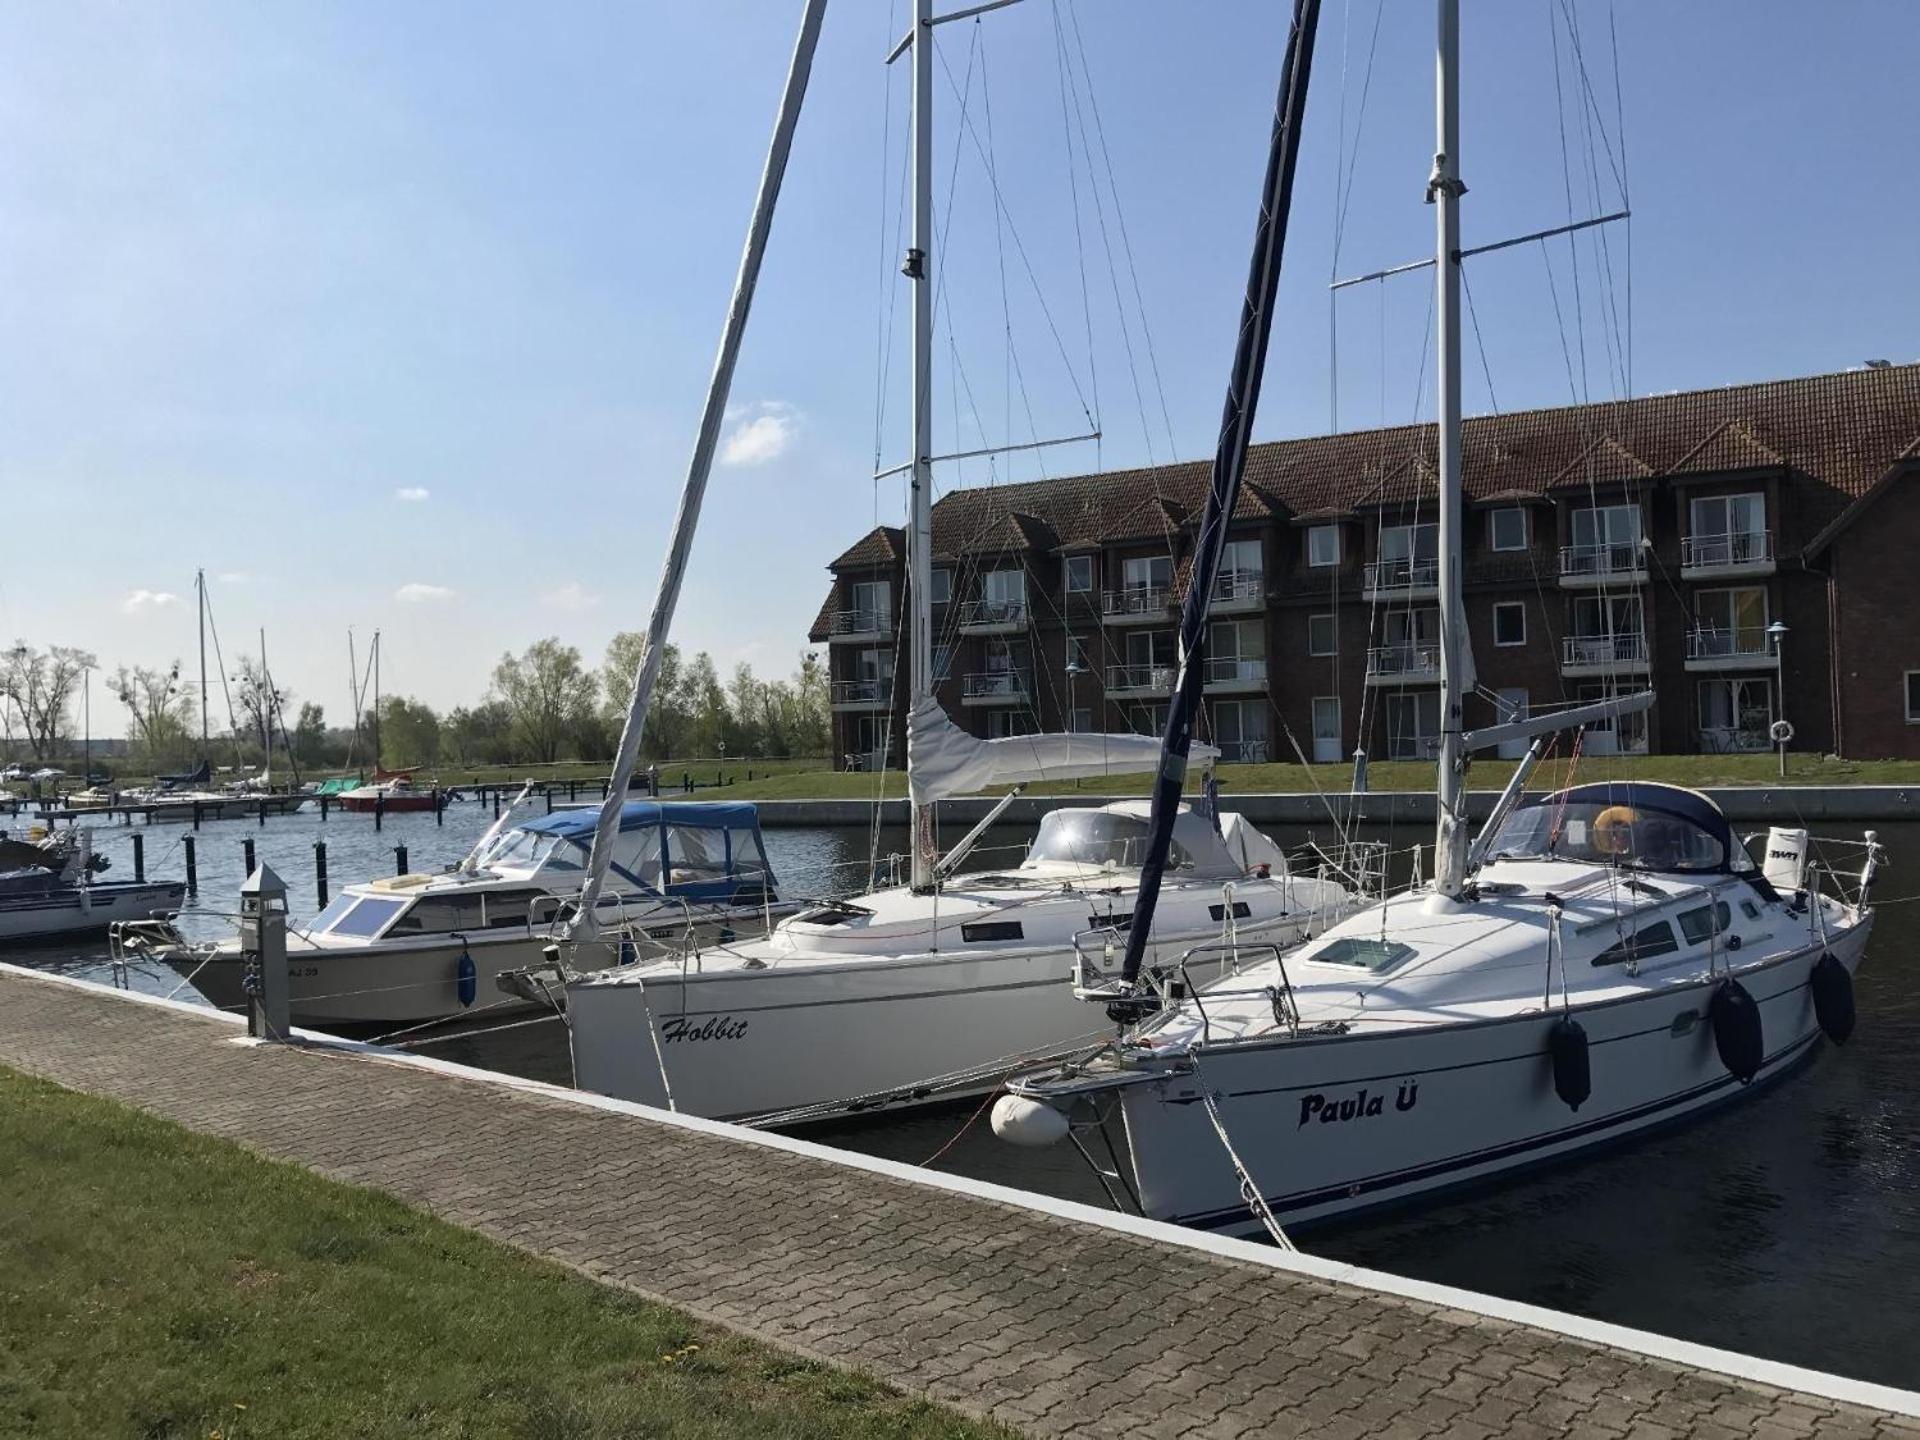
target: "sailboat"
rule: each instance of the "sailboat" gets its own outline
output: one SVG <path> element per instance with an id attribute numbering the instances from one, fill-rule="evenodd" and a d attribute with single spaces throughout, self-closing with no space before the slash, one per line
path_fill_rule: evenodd
<path id="1" fill-rule="evenodd" d="M 980 11 L 978 6 L 936 19 L 929 0 L 915 0 L 911 30 L 894 54 L 912 54 L 913 231 L 903 271 L 913 283 L 908 646 L 911 693 L 907 743 L 912 832 L 909 882 L 808 908 L 759 937 L 699 947 L 674 959 L 576 975 L 565 984 L 576 1084 L 589 1090 L 715 1118 L 791 1118 L 988 1092 L 1014 1063 L 1084 1041 L 1090 1025 L 1069 984 L 1079 965 L 1116 965 L 1130 926 L 1151 955 L 1187 954 L 1189 978 L 1213 977 L 1237 957 L 1279 952 L 1351 908 L 1353 893 L 1332 874 L 1294 875 L 1280 849 L 1237 816 L 1210 817 L 1187 807 L 1172 819 L 1162 906 L 1150 926 L 1137 911 L 1149 825 L 1144 801 L 1059 809 L 1047 815 L 1019 865 L 962 876 L 960 866 L 1024 784 L 1151 769 L 1161 756 L 1152 736 L 1073 733 L 981 740 L 958 728 L 933 698 L 932 626 L 933 304 L 932 115 L 934 26 Z M 818 31 L 819 4 L 808 6 L 662 588 L 602 827 L 634 764 L 655 661 L 670 618 L 744 319 Z M 998 784 L 1017 787 L 955 846 L 940 854 L 933 807 L 945 797 Z M 590 875 L 576 945 L 593 947 Z"/>
<path id="2" fill-rule="evenodd" d="M 995 1132 L 1018 1144 L 1045 1145 L 1088 1127 L 1123 1126 L 1132 1176 L 1108 1172 L 1143 1215 L 1224 1232 L 1265 1231 L 1286 1245 L 1286 1223 L 1318 1221 L 1578 1154 L 1727 1102 L 1790 1072 L 1822 1039 L 1844 1042 L 1856 1024 L 1851 984 L 1874 924 L 1870 896 L 1883 852 L 1871 830 L 1836 864 L 1799 829 L 1773 829 L 1756 857 L 1705 795 L 1675 786 L 1603 780 L 1528 799 L 1523 792 L 1549 733 L 1648 708 L 1650 693 L 1466 732 L 1461 721 L 1468 662 L 1462 593 L 1458 56 L 1458 0 L 1439 0 L 1437 148 L 1427 196 L 1437 206 L 1441 703 L 1434 877 L 1353 915 L 1291 955 L 1268 958 L 1185 996 L 1174 992 L 1129 954 L 1117 977 L 1084 971 L 1078 991 L 1122 1021 L 1118 1036 L 1087 1052 L 1015 1075 L 993 1110 Z M 1531 746 L 1477 840 L 1469 844 L 1464 807 L 1466 763 L 1474 751 L 1518 740 Z M 1314 4 L 1301 0 L 1295 42 L 1310 52 Z"/>

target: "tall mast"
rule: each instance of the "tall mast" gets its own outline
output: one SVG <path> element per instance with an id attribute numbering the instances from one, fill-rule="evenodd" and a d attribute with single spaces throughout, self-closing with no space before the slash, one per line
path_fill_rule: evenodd
<path id="1" fill-rule="evenodd" d="M 263 730 L 263 772 L 271 771 L 272 751 L 274 695 L 268 662 L 264 627 L 259 630 L 260 658 L 260 683 L 266 688 L 261 700 L 261 707 Z"/>
<path id="2" fill-rule="evenodd" d="M 207 682 L 206 648 L 207 610 L 204 569 L 199 569 L 196 574 L 199 634 L 199 678 L 202 740 L 201 759 L 209 762 L 209 704 Z"/>
<path id="3" fill-rule="evenodd" d="M 1437 826 L 1433 893 L 1447 903 L 1460 897 L 1465 883 L 1468 831 L 1464 812 L 1466 751 L 1462 739 L 1462 697 L 1470 682 L 1468 653 L 1461 634 L 1464 619 L 1461 562 L 1461 289 L 1458 205 L 1465 188 L 1459 177 L 1458 70 L 1459 0 L 1439 0 L 1436 60 L 1436 152 L 1426 198 L 1437 208 L 1436 309 L 1438 324 L 1438 465 L 1439 515 L 1437 545 L 1441 570 L 1439 591 L 1440 739 L 1437 767 Z"/>
<path id="4" fill-rule="evenodd" d="M 913 284 L 911 496 L 907 585 L 910 599 L 909 706 L 915 707 L 932 696 L 932 615 L 931 588 L 932 490 L 931 486 L 933 290 L 930 257 L 933 228 L 932 203 L 932 0 L 914 0 L 914 26 L 912 34 L 913 188 L 912 237 L 903 270 Z M 937 858 L 932 806 L 911 800 L 912 859 L 911 880 L 915 891 L 932 889 Z"/>
<path id="5" fill-rule="evenodd" d="M 377 772 L 380 768 L 381 752 L 380 695 L 381 631 L 376 628 L 372 642 L 373 688 L 373 706 L 370 714 L 371 740 L 374 753 L 374 767 Z"/>
<path id="6" fill-rule="evenodd" d="M 353 630 L 349 626 L 350 686 L 350 697 L 353 720 L 353 729 L 348 762 L 350 766 L 357 763 L 357 747 L 361 733 L 362 715 L 361 674 L 357 662 L 357 655 Z"/>

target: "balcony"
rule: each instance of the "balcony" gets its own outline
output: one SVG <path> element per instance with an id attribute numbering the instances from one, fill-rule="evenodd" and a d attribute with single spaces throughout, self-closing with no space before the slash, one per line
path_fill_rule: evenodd
<path id="1" fill-rule="evenodd" d="M 892 638 L 892 618 L 890 609 L 865 608 L 834 611 L 829 617 L 829 643 L 868 642 Z"/>
<path id="2" fill-rule="evenodd" d="M 1402 557 L 1373 562 L 1364 566 L 1362 592 L 1366 601 L 1431 599 L 1438 595 L 1439 567 L 1436 559 L 1425 560 Z"/>
<path id="3" fill-rule="evenodd" d="M 1263 658 L 1222 658 L 1208 658 L 1205 663 L 1204 685 L 1207 693 L 1245 693 L 1265 690 L 1267 683 L 1267 661 Z"/>
<path id="4" fill-rule="evenodd" d="M 1225 763 L 1258 764 L 1268 763 L 1271 757 L 1269 741 L 1262 739 L 1250 739 L 1236 742 L 1217 742 L 1221 761 Z"/>
<path id="5" fill-rule="evenodd" d="M 1561 669 L 1564 676 L 1603 676 L 1634 673 L 1645 674 L 1649 669 L 1648 648 L 1644 634 L 1620 633 L 1600 636 L 1569 636 L 1564 639 Z"/>
<path id="6" fill-rule="evenodd" d="M 1176 666 L 1169 664 L 1116 665 L 1108 668 L 1106 674 L 1106 691 L 1108 699 L 1155 697 L 1164 698 L 1170 693 L 1176 676 Z"/>
<path id="7" fill-rule="evenodd" d="M 893 683 L 891 677 L 836 680 L 832 685 L 832 705 L 834 710 L 843 712 L 881 710 L 889 707 L 892 699 Z"/>
<path id="8" fill-rule="evenodd" d="M 1029 677 L 1018 669 L 967 673 L 962 678 L 962 705 L 972 706 L 1030 704 L 1031 688 Z"/>
<path id="9" fill-rule="evenodd" d="M 1687 536 L 1683 539 L 1681 553 L 1681 576 L 1683 581 L 1772 575 L 1776 570 L 1772 531 Z"/>
<path id="10" fill-rule="evenodd" d="M 1171 610 L 1171 591 L 1165 586 L 1142 586 L 1107 592 L 1103 599 L 1103 617 L 1107 625 L 1121 625 L 1168 622 Z"/>
<path id="11" fill-rule="evenodd" d="M 957 633 L 964 635 L 1002 635 L 1024 631 L 1028 625 L 1029 610 L 1025 599 L 1007 600 L 979 599 L 961 604 L 956 610 L 954 622 Z"/>
<path id="12" fill-rule="evenodd" d="M 1224 571 L 1216 577 L 1210 613 L 1216 615 L 1258 612 L 1265 605 L 1265 578 L 1262 570 Z"/>
<path id="13" fill-rule="evenodd" d="M 1560 551 L 1560 587 L 1565 588 L 1583 588 L 1614 584 L 1641 584 L 1647 579 L 1647 559 L 1644 547 L 1637 540 L 1632 542 L 1565 546 Z"/>
<path id="14" fill-rule="evenodd" d="M 1436 684 L 1440 681 L 1440 659 L 1438 642 L 1393 644 L 1371 648 L 1368 653 L 1366 683 L 1370 686 Z"/>
<path id="15" fill-rule="evenodd" d="M 1713 671 L 1766 669 L 1777 668 L 1779 660 L 1764 629 L 1725 629 L 1702 627 L 1688 632 L 1685 668 L 1690 671 Z"/>

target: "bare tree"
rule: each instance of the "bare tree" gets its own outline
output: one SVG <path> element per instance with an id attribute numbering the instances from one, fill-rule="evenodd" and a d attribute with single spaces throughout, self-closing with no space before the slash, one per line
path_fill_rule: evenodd
<path id="1" fill-rule="evenodd" d="M 112 689 L 131 715 L 133 738 L 148 760 L 156 765 L 170 763 L 183 757 L 190 745 L 193 691 L 181 681 L 180 662 L 176 659 L 168 670 L 121 666 L 112 678 Z"/>
<path id="2" fill-rule="evenodd" d="M 65 733 L 69 703 L 84 673 L 98 664 L 94 654 L 74 647 L 53 646 L 43 652 L 18 640 L 0 656 L 0 699 L 12 705 L 19 715 L 26 738 L 35 758 L 43 762 L 54 758 Z"/>

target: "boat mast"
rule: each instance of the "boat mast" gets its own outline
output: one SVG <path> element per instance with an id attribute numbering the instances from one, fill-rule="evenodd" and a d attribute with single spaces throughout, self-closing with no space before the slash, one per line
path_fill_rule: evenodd
<path id="1" fill-rule="evenodd" d="M 1468 831 L 1464 809 L 1467 754 L 1462 735 L 1463 694 L 1468 684 L 1468 653 L 1461 634 L 1464 621 L 1461 563 L 1461 285 L 1458 205 L 1465 188 L 1459 177 L 1458 52 L 1459 0 L 1439 0 L 1436 63 L 1436 151 L 1426 199 L 1437 208 L 1436 310 L 1439 332 L 1437 352 L 1439 504 L 1437 545 L 1441 570 L 1439 591 L 1440 735 L 1437 769 L 1437 826 L 1433 891 L 1444 903 L 1460 899 L 1465 884 Z"/>
<path id="2" fill-rule="evenodd" d="M 196 571 L 196 588 L 198 611 L 199 639 L 199 678 L 202 739 L 202 761 L 210 764 L 209 729 L 209 703 L 207 683 L 206 642 L 207 618 L 207 606 L 204 573 L 204 568 Z"/>
<path id="3" fill-rule="evenodd" d="M 910 523 L 907 548 L 910 639 L 908 661 L 910 710 L 932 696 L 932 605 L 931 601 L 932 485 L 932 385 L 933 289 L 931 269 L 933 156 L 931 126 L 933 95 L 932 0 L 914 0 L 912 101 L 913 185 L 912 236 L 902 269 L 913 285 Z M 911 884 L 916 893 L 932 889 L 938 856 L 932 806 L 913 798 L 911 802 Z"/>
<path id="4" fill-rule="evenodd" d="M 380 664 L 381 632 L 376 628 L 372 642 L 373 688 L 373 705 L 370 715 L 371 741 L 374 752 L 374 768 L 377 773 L 380 768 L 381 755 L 380 696 Z"/>

